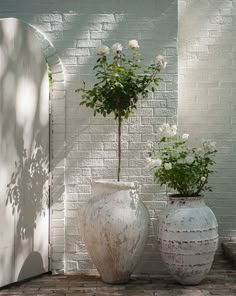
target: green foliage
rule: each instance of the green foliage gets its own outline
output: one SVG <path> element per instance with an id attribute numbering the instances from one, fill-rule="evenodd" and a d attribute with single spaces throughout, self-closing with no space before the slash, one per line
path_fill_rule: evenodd
<path id="1" fill-rule="evenodd" d="M 110 50 L 107 46 L 103 45 L 97 48 L 97 53 L 99 57 L 93 69 L 95 71 L 97 80 L 92 89 L 86 89 L 84 81 L 83 87 L 76 90 L 76 92 L 82 92 L 82 99 L 80 104 L 93 109 L 95 117 L 98 112 L 105 117 L 109 114 L 113 114 L 115 119 L 118 119 L 118 161 L 117 180 L 120 181 L 121 149 L 121 124 L 123 119 L 127 119 L 136 109 L 139 96 L 146 97 L 148 96 L 149 89 L 155 91 L 159 84 L 160 80 L 157 76 L 161 69 L 165 68 L 167 63 L 162 56 L 157 56 L 157 63 L 149 66 L 142 70 L 142 60 L 137 50 L 139 47 L 137 40 L 130 40 L 128 46 L 129 50 L 129 54 L 126 55 L 123 51 L 123 46 L 119 43 L 114 44 L 111 49 L 113 53 L 111 56 L 107 56 Z"/>
<path id="2" fill-rule="evenodd" d="M 47 68 L 48 76 L 49 84 L 49 88 L 52 89 L 53 85 L 52 73 L 50 65 L 47 63 Z"/>
<path id="3" fill-rule="evenodd" d="M 212 191 L 211 187 L 207 185 L 209 176 L 214 172 L 210 167 L 214 165 L 215 161 L 213 160 L 216 153 L 215 142 L 208 140 L 202 140 L 202 143 L 200 147 L 189 147 L 187 138 L 189 137 L 186 133 L 181 137 L 177 136 L 173 130 L 171 132 L 171 128 L 166 125 L 169 130 L 169 136 L 164 130 L 164 137 L 163 134 L 163 128 L 161 128 L 162 132 L 160 140 L 149 145 L 150 149 L 148 152 L 149 157 L 148 160 L 148 165 L 151 169 L 153 173 L 155 182 L 159 183 L 161 185 L 166 185 L 169 189 L 173 189 L 178 194 L 182 196 L 198 196 L 202 192 L 207 190 Z"/>
<path id="4" fill-rule="evenodd" d="M 141 64 L 142 60 L 137 50 L 132 49 L 129 56 L 118 50 L 110 58 L 105 55 L 101 55 L 97 60 L 95 67 L 93 68 L 96 72 L 97 81 L 94 85 L 92 89 L 88 90 L 85 87 L 85 81 L 83 87 L 76 90 L 78 92 L 82 92 L 82 100 L 80 104 L 94 109 L 94 116 L 99 113 L 106 117 L 107 114 L 113 113 L 116 119 L 120 116 L 121 119 L 127 119 L 131 113 L 135 111 L 139 95 L 143 97 L 147 97 L 150 87 L 154 92 L 159 84 L 160 78 L 157 78 L 157 74 L 161 71 L 161 64 L 152 64 L 141 73 Z"/>

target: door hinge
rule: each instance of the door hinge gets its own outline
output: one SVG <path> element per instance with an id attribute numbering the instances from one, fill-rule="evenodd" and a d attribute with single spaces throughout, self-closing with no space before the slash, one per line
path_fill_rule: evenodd
<path id="1" fill-rule="evenodd" d="M 52 111 L 51 108 L 52 110 L 51 104 L 52 106 L 51 101 L 50 99 L 49 102 L 49 115 L 53 114 L 52 113 Z"/>
<path id="2" fill-rule="evenodd" d="M 48 244 L 48 258 L 51 258 L 52 254 L 52 245 L 50 244 Z"/>
<path id="3" fill-rule="evenodd" d="M 51 188 L 52 184 L 52 174 L 53 173 L 49 172 L 49 185 Z"/>
<path id="4" fill-rule="evenodd" d="M 52 102 L 51 95 L 52 97 L 51 91 L 50 89 L 49 96 L 49 113 L 51 116 L 52 112 Z"/>

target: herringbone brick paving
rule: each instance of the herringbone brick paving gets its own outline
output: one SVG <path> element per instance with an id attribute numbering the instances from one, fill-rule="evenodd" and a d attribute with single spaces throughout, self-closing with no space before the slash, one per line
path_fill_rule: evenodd
<path id="1" fill-rule="evenodd" d="M 180 286 L 170 275 L 153 275 L 147 276 L 137 275 L 133 277 L 128 284 L 122 285 L 114 285 L 104 284 L 98 277 L 92 276 L 66 275 L 45 275 L 39 278 L 16 284 L 7 287 L 0 290 L 0 296 L 20 296 L 24 295 L 31 296 L 80 296 L 80 295 L 95 296 L 167 296 L 236 296 L 236 271 L 222 257 L 217 257 L 210 273 L 204 281 L 199 286 Z"/>

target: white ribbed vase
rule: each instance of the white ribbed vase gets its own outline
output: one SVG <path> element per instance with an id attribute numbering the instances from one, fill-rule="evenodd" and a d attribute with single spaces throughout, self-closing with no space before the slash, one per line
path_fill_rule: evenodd
<path id="1" fill-rule="evenodd" d="M 218 242 L 218 225 L 214 214 L 208 206 L 207 207 L 202 196 L 194 197 L 171 197 L 170 195 L 167 208 L 162 211 L 160 215 L 158 237 L 160 248 L 161 256 L 167 268 L 177 281 L 185 285 L 195 285 L 200 283 L 208 273 L 212 265 Z"/>
<path id="2" fill-rule="evenodd" d="M 128 281 L 130 277 L 141 257 L 147 239 L 149 220 L 149 214 L 147 208 L 138 197 L 137 190 L 137 185 L 133 182 L 123 182 L 98 180 L 100 181 L 95 181 L 92 194 L 94 196 L 89 200 L 84 210 L 80 220 L 81 233 L 92 260 L 101 276 L 103 281 L 107 283 L 123 283 Z"/>

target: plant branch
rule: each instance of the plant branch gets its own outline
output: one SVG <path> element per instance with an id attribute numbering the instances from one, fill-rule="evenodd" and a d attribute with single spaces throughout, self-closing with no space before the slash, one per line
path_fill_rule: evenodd
<path id="1" fill-rule="evenodd" d="M 120 103 L 120 99 L 119 97 L 117 101 L 118 117 L 118 162 L 117 179 L 118 183 L 120 180 L 121 161 L 121 125 L 122 121 L 121 112 Z"/>

